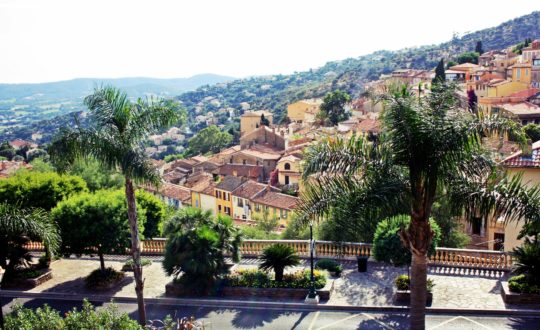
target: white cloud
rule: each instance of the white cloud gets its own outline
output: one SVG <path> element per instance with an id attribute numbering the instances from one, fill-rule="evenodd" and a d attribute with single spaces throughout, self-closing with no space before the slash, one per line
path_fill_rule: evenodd
<path id="1" fill-rule="evenodd" d="M 509 19 L 532 12 L 535 8 L 535 1 L 522 1 L 514 6 L 498 1 L 454 1 L 442 7 L 439 1 L 349 1 L 337 0 L 320 2 L 300 0 L 165 1 L 73 0 L 0 0 L 0 82 L 31 82 L 50 81 L 83 77 L 122 77 L 127 76 L 182 77 L 209 72 L 237 76 L 294 72 L 320 66 L 328 61 L 358 56 L 380 49 L 394 49 L 442 42 L 450 39 L 453 31 L 464 32 L 494 26 Z"/>

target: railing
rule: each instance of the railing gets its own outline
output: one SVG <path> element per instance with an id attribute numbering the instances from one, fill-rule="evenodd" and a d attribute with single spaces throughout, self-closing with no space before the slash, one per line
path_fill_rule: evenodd
<path id="1" fill-rule="evenodd" d="M 512 256 L 508 253 L 496 251 L 444 248 L 437 248 L 435 254 L 429 258 L 429 265 L 434 266 L 468 268 L 490 270 L 510 270 L 512 266 L 513 262 Z M 365 243 L 335 242 L 325 241 L 316 241 L 314 255 L 318 258 L 322 257 L 349 260 L 353 260 L 358 256 L 370 256 L 372 245 Z M 309 240 L 244 240 L 241 245 L 240 250 L 242 255 L 246 257 L 256 257 L 260 256 L 263 250 L 269 246 L 278 243 L 292 247 L 299 256 L 304 257 L 309 257 Z M 142 250 L 142 254 L 147 255 L 162 255 L 165 249 L 166 239 L 162 238 L 157 239 L 141 241 Z M 32 251 L 43 251 L 43 244 L 36 242 L 31 242 L 25 246 Z"/>

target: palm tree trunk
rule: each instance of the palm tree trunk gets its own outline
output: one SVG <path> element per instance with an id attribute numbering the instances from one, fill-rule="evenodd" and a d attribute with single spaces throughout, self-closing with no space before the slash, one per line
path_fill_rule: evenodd
<path id="1" fill-rule="evenodd" d="M 412 253 L 411 279 L 410 289 L 411 293 L 410 306 L 410 328 L 416 330 L 425 329 L 425 310 L 427 295 L 427 254 L 420 254 Z"/>
<path id="2" fill-rule="evenodd" d="M 138 226 L 135 194 L 132 181 L 128 178 L 126 178 L 125 186 L 125 190 L 128 206 L 128 214 L 132 246 L 131 251 L 134 264 L 133 268 L 136 286 L 135 289 L 137 298 L 139 317 L 139 322 L 143 327 L 146 326 L 146 315 L 143 291 L 144 287 L 144 283 L 141 262 L 141 251 Z"/>

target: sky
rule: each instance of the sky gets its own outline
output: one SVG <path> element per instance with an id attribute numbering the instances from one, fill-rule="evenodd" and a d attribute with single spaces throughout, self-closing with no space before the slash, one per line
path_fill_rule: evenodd
<path id="1" fill-rule="evenodd" d="M 539 10 L 538 0 L 503 1 L 499 0 L 456 0 L 445 2 L 430 0 L 331 0 L 325 1 L 303 0 L 150 0 L 146 1 L 128 0 L 0 0 L 0 83 L 47 82 L 83 77 L 102 78 L 134 77 L 179 78 L 204 73 L 212 73 L 238 77 L 272 74 L 287 74 L 319 67 L 330 61 L 360 56 L 381 49 L 396 50 L 401 48 L 441 43 L 450 40 L 454 32 L 464 33 L 495 26 L 507 20 Z"/>

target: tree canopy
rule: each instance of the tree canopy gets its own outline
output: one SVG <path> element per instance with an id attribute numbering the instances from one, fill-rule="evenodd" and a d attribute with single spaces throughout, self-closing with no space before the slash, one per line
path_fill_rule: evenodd
<path id="1" fill-rule="evenodd" d="M 222 132 L 217 126 L 213 125 L 203 129 L 197 133 L 194 137 L 189 140 L 189 150 L 191 154 L 205 154 L 209 152 L 218 153 L 222 148 L 227 147 L 231 143 L 233 138 L 230 134 L 226 132 Z"/>
<path id="2" fill-rule="evenodd" d="M 339 90 L 335 90 L 337 91 L 330 92 L 324 97 L 323 102 L 320 107 L 319 117 L 324 120 L 327 124 L 332 126 L 337 125 L 337 123 L 345 120 L 349 118 L 349 113 L 345 111 L 344 105 L 349 102 L 351 98 L 349 94 Z"/>
<path id="3" fill-rule="evenodd" d="M 62 175 L 52 172 L 21 171 L 6 179 L 0 181 L 0 200 L 13 205 L 19 205 L 23 207 L 35 207 L 49 210 L 56 206 L 56 204 L 66 198 L 88 190 L 85 181 L 78 176 L 66 175 Z"/>

